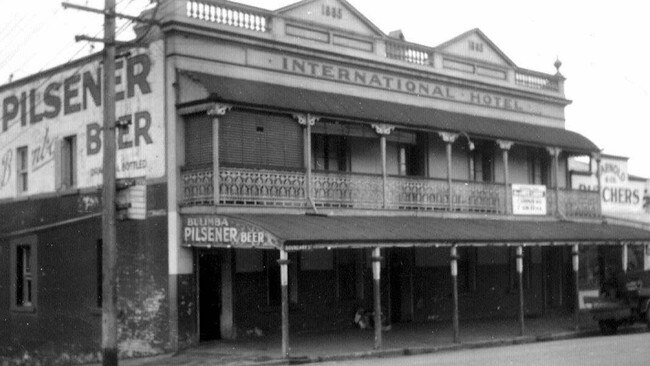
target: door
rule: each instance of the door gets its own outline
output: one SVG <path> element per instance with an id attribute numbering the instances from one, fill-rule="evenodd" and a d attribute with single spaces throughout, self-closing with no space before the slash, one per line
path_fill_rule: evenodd
<path id="1" fill-rule="evenodd" d="M 561 308 L 563 304 L 564 272 L 562 249 L 561 247 L 543 247 L 542 250 L 543 270 L 544 280 L 544 304 L 546 310 L 552 310 Z"/>
<path id="2" fill-rule="evenodd" d="M 199 317 L 200 341 L 220 339 L 221 294 L 221 281 L 220 258 L 217 250 L 211 249 L 199 250 L 198 255 L 198 271 Z"/>

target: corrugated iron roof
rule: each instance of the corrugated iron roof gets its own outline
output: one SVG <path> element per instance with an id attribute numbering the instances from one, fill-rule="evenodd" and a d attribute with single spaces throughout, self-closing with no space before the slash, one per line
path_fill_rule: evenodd
<path id="1" fill-rule="evenodd" d="M 386 243 L 394 244 L 405 243 L 529 243 L 552 242 L 581 242 L 650 241 L 650 231 L 620 225 L 548 220 L 517 220 L 469 218 L 444 218 L 413 216 L 332 216 L 273 214 L 240 214 L 231 216 L 251 222 L 273 233 L 288 246 L 295 245 L 315 244 Z"/>

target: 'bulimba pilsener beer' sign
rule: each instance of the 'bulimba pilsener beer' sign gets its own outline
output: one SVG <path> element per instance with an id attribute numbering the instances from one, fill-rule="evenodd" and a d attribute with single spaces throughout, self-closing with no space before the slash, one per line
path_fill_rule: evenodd
<path id="1" fill-rule="evenodd" d="M 215 215 L 187 215 L 183 217 L 183 246 L 215 247 L 253 248 L 268 249 L 276 249 L 281 247 L 280 242 L 276 236 L 258 226 L 241 219 L 230 217 Z"/>

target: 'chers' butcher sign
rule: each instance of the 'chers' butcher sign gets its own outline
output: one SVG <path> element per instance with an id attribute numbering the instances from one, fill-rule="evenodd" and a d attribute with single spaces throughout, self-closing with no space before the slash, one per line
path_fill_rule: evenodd
<path id="1" fill-rule="evenodd" d="M 276 249 L 281 247 L 280 242 L 276 236 L 256 225 L 241 219 L 226 216 L 206 215 L 188 215 L 183 217 L 183 226 L 182 233 L 184 246 L 217 247 L 249 248 L 270 249 Z"/>

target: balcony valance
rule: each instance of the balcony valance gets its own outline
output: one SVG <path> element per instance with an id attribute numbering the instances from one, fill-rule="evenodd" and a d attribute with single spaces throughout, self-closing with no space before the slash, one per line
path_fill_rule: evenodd
<path id="1" fill-rule="evenodd" d="M 453 243 L 462 245 L 493 244 L 551 244 L 615 244 L 621 242 L 644 244 L 650 242 L 650 231 L 626 226 L 600 223 L 548 220 L 519 220 L 427 217 L 417 216 L 332 216 L 285 214 L 236 214 L 219 217 L 222 222 L 224 217 L 248 223 L 267 232 L 288 250 L 296 250 L 342 246 L 360 247 L 367 246 L 410 246 L 447 245 Z M 210 218 L 215 215 L 203 215 Z"/>
<path id="2" fill-rule="evenodd" d="M 443 131 L 457 132 L 462 131 L 474 136 L 495 139 L 505 139 L 533 145 L 559 147 L 570 151 L 584 153 L 599 152 L 598 147 L 588 139 L 577 133 L 563 129 L 547 127 L 503 120 L 449 112 L 435 109 L 339 94 L 285 86 L 261 82 L 244 80 L 193 72 L 183 72 L 188 76 L 202 84 L 207 90 L 213 100 L 251 107 L 274 109 L 280 111 L 310 113 L 333 119 L 357 120 L 363 122 L 385 123 Z"/>

